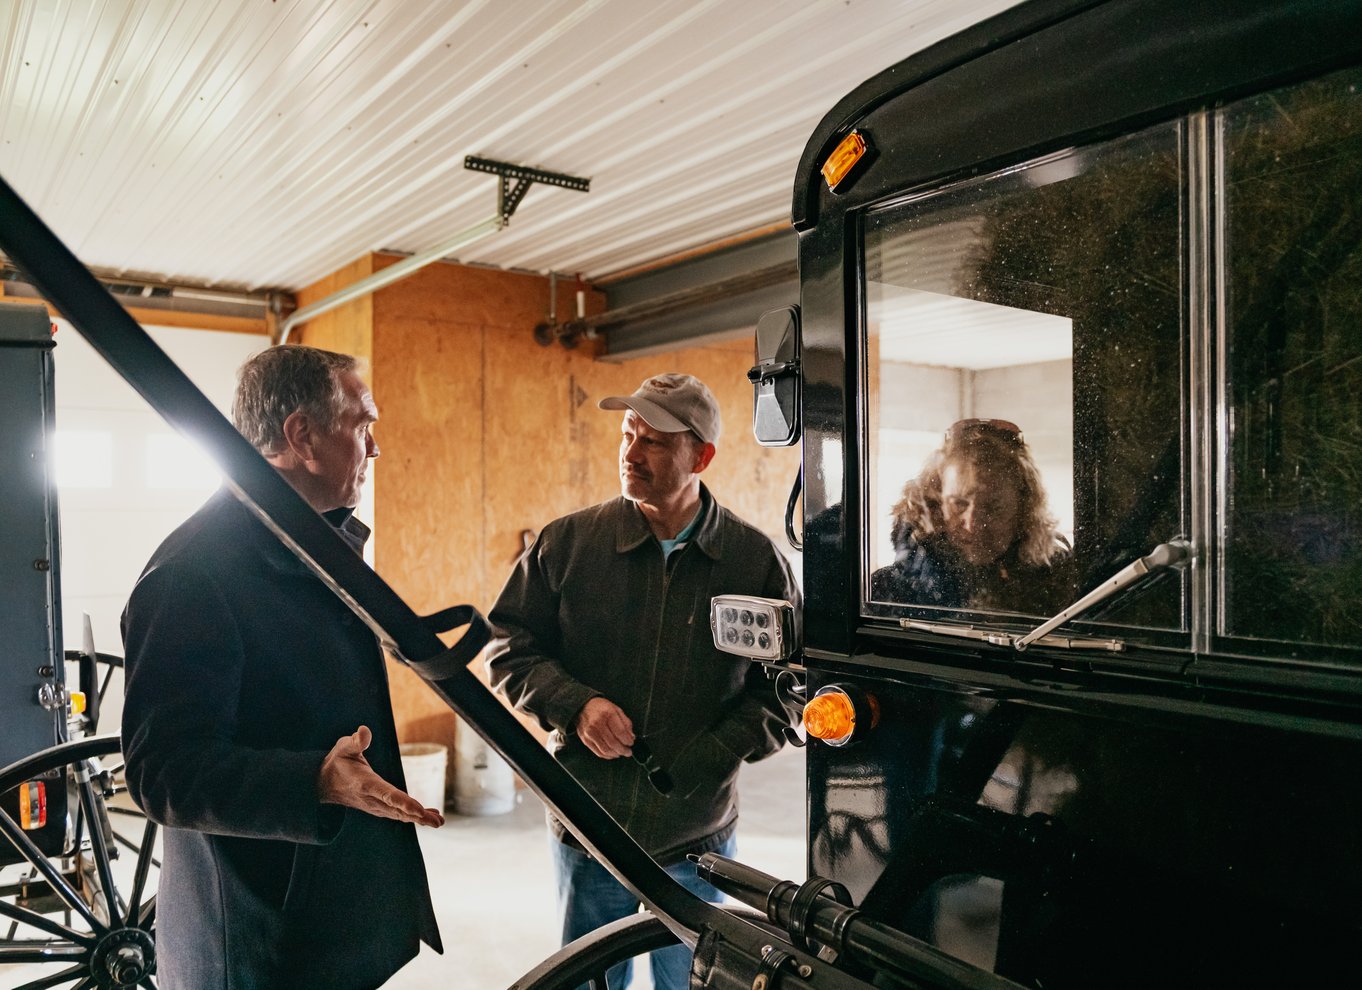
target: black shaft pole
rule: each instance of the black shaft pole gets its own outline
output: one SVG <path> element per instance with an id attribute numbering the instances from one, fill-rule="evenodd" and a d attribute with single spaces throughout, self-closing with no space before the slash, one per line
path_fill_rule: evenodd
<path id="1" fill-rule="evenodd" d="M 809 938 L 876 970 L 888 970 L 913 980 L 930 980 L 930 986 L 960 990 L 1022 990 L 1019 984 L 970 965 L 914 937 L 865 916 L 853 907 L 844 905 L 823 894 L 815 895 L 802 912 L 794 909 L 801 885 L 789 880 L 780 880 L 757 869 L 716 854 L 708 853 L 695 858 L 698 875 L 737 900 L 766 913 L 771 922 L 791 932 L 798 923 Z"/>

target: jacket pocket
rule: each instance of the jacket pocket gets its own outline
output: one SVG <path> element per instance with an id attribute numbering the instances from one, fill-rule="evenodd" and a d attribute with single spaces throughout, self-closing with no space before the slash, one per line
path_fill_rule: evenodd
<path id="1" fill-rule="evenodd" d="M 321 847 L 305 844 L 295 846 L 288 884 L 281 909 L 286 913 L 298 910 L 306 905 L 314 874 L 316 870 L 318 854 Z"/>
<path id="2" fill-rule="evenodd" d="M 726 748 L 712 735 L 707 732 L 699 736 L 678 753 L 671 770 L 675 783 L 677 796 L 683 799 L 708 796 L 717 793 L 738 771 L 742 759 Z"/>

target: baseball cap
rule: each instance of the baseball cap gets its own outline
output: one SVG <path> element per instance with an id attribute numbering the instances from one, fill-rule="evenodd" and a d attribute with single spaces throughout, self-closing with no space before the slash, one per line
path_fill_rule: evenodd
<path id="1" fill-rule="evenodd" d="M 716 443 L 721 431 L 720 411 L 714 396 L 703 382 L 688 374 L 669 373 L 653 376 L 644 381 L 632 395 L 606 397 L 598 403 L 599 408 L 609 410 L 631 409 L 653 428 L 665 432 L 693 431 L 703 442 Z"/>

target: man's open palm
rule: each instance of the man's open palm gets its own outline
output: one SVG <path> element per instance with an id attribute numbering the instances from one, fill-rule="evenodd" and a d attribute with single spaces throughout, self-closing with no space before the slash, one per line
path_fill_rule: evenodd
<path id="1" fill-rule="evenodd" d="M 351 807 L 374 816 L 436 827 L 443 825 L 445 819 L 439 810 L 425 808 L 413 797 L 386 781 L 374 771 L 363 754 L 372 742 L 372 734 L 368 726 L 360 726 L 354 734 L 341 737 L 322 762 L 319 778 L 318 789 L 321 802 Z"/>

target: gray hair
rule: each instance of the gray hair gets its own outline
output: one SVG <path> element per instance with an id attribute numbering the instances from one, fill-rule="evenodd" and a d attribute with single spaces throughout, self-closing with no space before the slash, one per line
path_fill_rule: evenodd
<path id="1" fill-rule="evenodd" d="M 267 349 L 248 360 L 238 371 L 238 380 L 232 408 L 232 420 L 237 429 L 261 454 L 268 455 L 281 452 L 285 445 L 283 426 L 289 415 L 300 410 L 326 430 L 334 429 L 344 408 L 345 397 L 340 380 L 342 374 L 361 370 L 361 362 L 355 357 L 302 345 L 289 344 Z"/>

